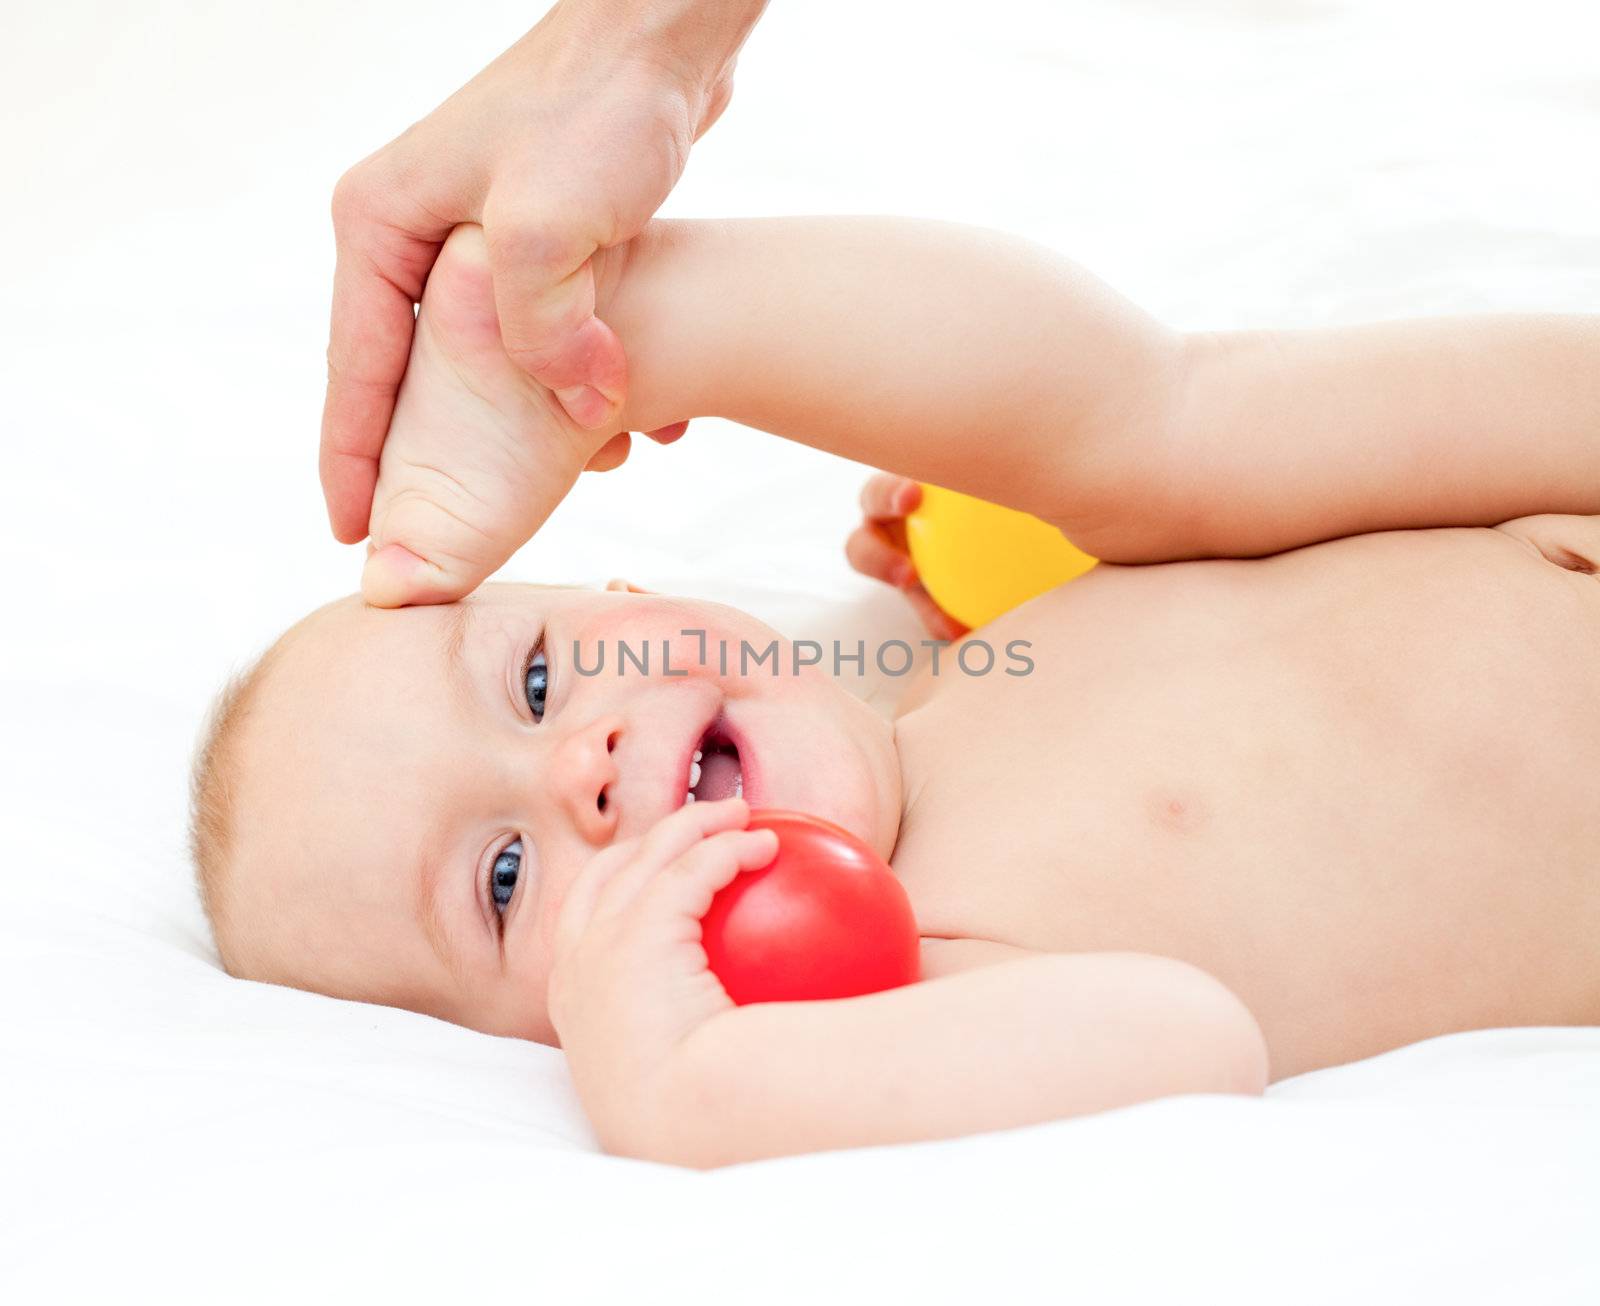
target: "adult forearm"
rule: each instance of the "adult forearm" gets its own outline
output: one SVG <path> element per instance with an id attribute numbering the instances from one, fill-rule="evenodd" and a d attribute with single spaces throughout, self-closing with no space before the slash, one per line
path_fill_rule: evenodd
<path id="1" fill-rule="evenodd" d="M 1323 539 L 1394 528 L 1492 524 L 1536 512 L 1600 513 L 1600 317 L 1546 315 L 1422 320 L 1323 330 L 1204 335 L 1190 338 L 1186 392 L 1171 454 L 1192 479 L 1191 514 L 1176 526 L 1175 538 L 1191 540 L 1191 556 L 1265 554 Z"/>
<path id="2" fill-rule="evenodd" d="M 632 244 L 615 298 L 605 309 L 629 353 L 630 378 L 626 425 L 645 430 L 688 416 L 718 415 L 854 459 L 1028 509 L 1064 526 L 1115 494 L 1135 503 L 1152 430 L 1160 424 L 1180 355 L 1179 338 L 1072 263 L 1023 241 L 951 224 L 881 218 L 790 218 L 719 222 L 657 222 Z"/>

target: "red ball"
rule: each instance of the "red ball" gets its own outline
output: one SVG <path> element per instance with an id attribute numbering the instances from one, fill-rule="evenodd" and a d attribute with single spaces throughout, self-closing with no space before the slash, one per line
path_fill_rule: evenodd
<path id="1" fill-rule="evenodd" d="M 775 861 L 758 870 L 743 872 L 716 895 L 702 923 L 702 940 L 711 968 L 735 1003 L 842 998 L 915 983 L 920 975 L 920 936 L 907 894 L 887 863 L 857 837 L 832 823 L 797 812 L 766 810 L 752 813 L 749 829 L 770 828 L 779 836 Z"/>

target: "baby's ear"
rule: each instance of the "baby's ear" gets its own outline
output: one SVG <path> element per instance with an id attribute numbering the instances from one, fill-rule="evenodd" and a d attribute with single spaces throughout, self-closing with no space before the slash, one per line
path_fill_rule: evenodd
<path id="1" fill-rule="evenodd" d="M 620 578 L 613 578 L 607 582 L 603 589 L 607 592 L 622 591 L 638 594 L 652 594 L 656 592 L 645 589 Z"/>

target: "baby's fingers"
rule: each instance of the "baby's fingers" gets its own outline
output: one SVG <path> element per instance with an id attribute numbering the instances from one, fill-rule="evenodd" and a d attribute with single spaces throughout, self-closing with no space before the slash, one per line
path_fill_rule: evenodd
<path id="1" fill-rule="evenodd" d="M 866 522 L 857 528 L 846 540 L 846 556 L 853 569 L 866 576 L 899 588 L 905 588 L 916 582 L 917 574 L 904 545 L 896 540 L 890 528 L 878 523 Z"/>
<path id="2" fill-rule="evenodd" d="M 601 887 L 594 908 L 594 917 L 610 919 L 628 911 L 644 886 L 661 874 L 664 868 L 705 839 L 725 831 L 743 829 L 749 820 L 749 805 L 740 797 L 720 801 L 688 804 L 658 821 L 639 841 L 637 850 L 624 866 Z"/>
<path id="3" fill-rule="evenodd" d="M 921 500 L 921 486 L 917 481 L 891 473 L 877 473 L 864 484 L 860 497 L 862 512 L 871 521 L 888 521 L 902 519 L 919 505 Z"/>
<path id="4" fill-rule="evenodd" d="M 628 866 L 637 855 L 641 840 L 635 838 L 615 843 L 593 856 L 578 873 L 568 888 L 558 914 L 554 935 L 553 953 L 557 957 L 562 956 L 574 946 L 592 920 L 600 894 L 615 876 Z"/>
<path id="5" fill-rule="evenodd" d="M 903 592 L 925 628 L 938 640 L 955 640 L 968 632 L 968 628 L 941 609 L 922 584 L 906 549 L 896 538 L 900 528 L 880 523 L 868 522 L 857 528 L 847 540 L 845 553 L 853 568 L 866 576 L 890 584 Z"/>
<path id="6" fill-rule="evenodd" d="M 706 915 L 716 894 L 743 871 L 759 869 L 769 864 L 778 852 L 777 834 L 770 829 L 724 831 L 703 840 L 672 862 L 645 887 L 639 898 L 639 906 L 654 916 L 668 916 L 698 920 Z"/>
<path id="7" fill-rule="evenodd" d="M 904 588 L 904 594 L 924 626 L 934 638 L 946 641 L 954 641 L 969 633 L 969 628 L 942 610 L 921 583 L 917 582 Z"/>

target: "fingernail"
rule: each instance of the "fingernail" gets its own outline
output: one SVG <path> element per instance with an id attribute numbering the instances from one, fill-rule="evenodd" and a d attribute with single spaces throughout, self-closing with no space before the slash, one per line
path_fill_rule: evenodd
<path id="1" fill-rule="evenodd" d="M 611 405 L 603 394 L 593 386 L 580 384 L 555 391 L 556 396 L 571 419 L 586 430 L 601 426 L 606 420 L 611 409 Z"/>

